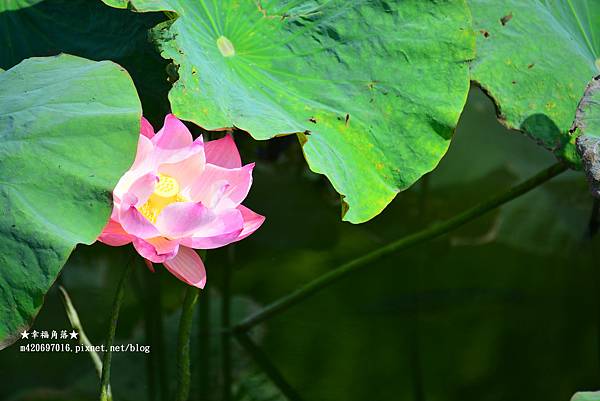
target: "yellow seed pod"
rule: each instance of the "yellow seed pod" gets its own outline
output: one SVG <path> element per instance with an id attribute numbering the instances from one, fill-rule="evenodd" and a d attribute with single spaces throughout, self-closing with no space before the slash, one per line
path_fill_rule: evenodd
<path id="1" fill-rule="evenodd" d="M 154 194 L 160 197 L 165 198 L 170 198 L 176 196 L 179 192 L 180 188 L 178 182 L 172 177 L 159 173 L 159 180 L 155 186 Z"/>

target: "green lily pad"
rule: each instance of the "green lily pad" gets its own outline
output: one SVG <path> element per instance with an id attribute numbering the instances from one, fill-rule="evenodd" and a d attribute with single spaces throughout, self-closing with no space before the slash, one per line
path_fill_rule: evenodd
<path id="1" fill-rule="evenodd" d="M 571 399 L 571 401 L 600 401 L 600 391 L 596 392 L 581 392 L 575 393 Z"/>
<path id="2" fill-rule="evenodd" d="M 108 7 L 99 2 L 83 0 L 7 0 L 0 0 L 0 38 L 3 44 L 0 48 L 0 67 L 8 69 L 24 59 L 33 56 L 52 56 L 61 52 L 80 55 L 94 60 L 123 59 L 138 50 L 147 40 L 147 29 L 156 24 L 157 18 L 151 15 L 141 16 L 132 16 L 128 13 Z"/>
<path id="3" fill-rule="evenodd" d="M 162 125 L 164 117 L 170 110 L 167 94 L 171 86 L 167 81 L 165 67 L 168 62 L 160 57 L 155 45 L 148 40 L 148 30 L 168 18 L 162 13 L 133 14 L 127 10 L 112 8 L 99 1 L 77 0 L 0 0 L 0 52 L 0 68 L 9 69 L 25 59 L 32 57 L 52 56 L 65 53 L 97 61 L 110 60 L 124 67 L 133 79 L 143 106 L 144 114 L 154 125 Z"/>
<path id="4" fill-rule="evenodd" d="M 28 8 L 45 0 L 0 0 L 0 11 L 11 11 Z"/>
<path id="5" fill-rule="evenodd" d="M 132 163 L 138 136 L 141 107 L 132 81 L 124 70 L 112 62 L 95 62 L 72 56 L 62 55 L 55 57 L 29 59 L 0 74 L 0 204 L 3 212 L 0 216 L 0 342 L 0 349 L 14 342 L 19 332 L 29 326 L 42 305 L 44 296 L 77 243 L 92 244 L 107 221 L 111 207 L 111 191 L 122 174 Z"/>
<path id="6" fill-rule="evenodd" d="M 544 146 L 569 161 L 579 163 L 571 145 L 573 141 L 569 132 L 578 104 L 590 79 L 600 71 L 600 25 L 596 24 L 600 17 L 600 2 L 593 0 L 574 0 L 536 1 L 510 0 L 505 1 L 483 0 L 468 0 L 472 10 L 475 31 L 477 35 L 477 57 L 471 65 L 472 78 L 493 98 L 498 108 L 499 118 L 507 127 L 523 131 Z"/>
<path id="7" fill-rule="evenodd" d="M 164 56 L 179 66 L 179 77 L 169 95 L 174 114 L 208 129 L 234 126 L 250 132 L 256 139 L 267 139 L 278 135 L 298 133 L 305 156 L 312 170 L 326 175 L 343 198 L 344 219 L 356 223 L 363 222 L 378 214 L 394 197 L 436 166 L 446 151 L 467 95 L 469 84 L 467 61 L 473 58 L 474 37 L 465 0 L 436 1 L 410 0 L 400 2 L 282 1 L 264 2 L 229 0 L 215 2 L 170 0 L 104 0 L 108 5 L 131 8 L 136 11 L 170 11 L 176 13 L 177 19 L 158 25 L 152 33 Z"/>

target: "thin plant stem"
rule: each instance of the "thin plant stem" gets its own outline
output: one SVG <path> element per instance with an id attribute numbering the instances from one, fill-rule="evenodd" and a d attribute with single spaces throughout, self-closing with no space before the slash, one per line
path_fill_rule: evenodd
<path id="1" fill-rule="evenodd" d="M 73 329 L 79 333 L 79 342 L 89 350 L 90 359 L 91 358 L 99 378 L 101 378 L 102 372 L 102 362 L 98 354 L 94 349 L 84 330 L 79 318 L 78 314 L 67 292 L 63 286 L 59 286 L 61 297 L 69 320 Z M 110 396 L 110 387 L 108 390 Z"/>
<path id="2" fill-rule="evenodd" d="M 563 172 L 568 168 L 565 164 L 559 162 L 545 169 L 529 179 L 465 211 L 447 220 L 402 238 L 346 263 L 326 273 L 285 296 L 268 305 L 261 310 L 234 326 L 234 330 L 238 332 L 246 331 L 258 324 L 288 309 L 321 290 L 345 277 L 349 274 L 390 254 L 438 237 L 459 227 L 530 191 Z"/>
<path id="3" fill-rule="evenodd" d="M 158 374 L 158 362 L 154 352 L 148 355 L 146 359 L 147 366 L 148 388 L 148 401 L 156 401 L 161 391 L 157 391 L 157 387 L 160 387 L 158 382 L 161 378 Z M 151 345 L 153 351 L 158 348 L 156 344 L 155 318 L 152 314 L 151 305 L 147 296 L 146 297 L 144 309 L 145 316 L 144 320 L 145 324 L 145 330 L 146 342 Z"/>
<path id="4" fill-rule="evenodd" d="M 255 344 L 247 333 L 239 331 L 235 333 L 235 337 L 238 342 L 252 358 L 255 362 L 285 396 L 291 401 L 301 401 L 302 399 L 295 389 L 289 384 L 263 351 L 260 347 Z"/>
<path id="5" fill-rule="evenodd" d="M 190 340 L 193 318 L 193 314 L 200 290 L 189 285 L 186 290 L 179 327 L 177 354 L 177 383 L 176 401 L 187 401 L 189 396 L 190 388 Z"/>
<path id="6" fill-rule="evenodd" d="M 231 260 L 233 256 L 231 252 L 233 252 L 233 245 L 228 250 L 230 260 L 225 265 L 223 269 L 222 303 L 221 306 L 221 324 L 222 328 L 221 341 L 222 370 L 223 382 L 223 390 L 222 401 L 231 401 L 232 370 L 231 351 L 231 321 L 230 317 L 231 303 L 231 275 L 232 265 Z"/>
<path id="7" fill-rule="evenodd" d="M 112 401 L 112 396 L 110 393 L 110 371 L 112 359 L 112 351 L 111 349 L 114 342 L 115 333 L 120 310 L 124 295 L 125 284 L 135 264 L 131 258 L 128 265 L 124 270 L 118 284 L 113 304 L 111 315 L 111 319 L 109 325 L 109 329 L 105 343 L 105 351 L 103 357 L 103 365 L 101 377 L 101 382 L 100 401 Z"/>
<path id="8" fill-rule="evenodd" d="M 205 291 L 205 292 L 199 301 L 199 336 L 198 340 L 199 366 L 198 372 L 199 372 L 198 382 L 199 386 L 198 397 L 198 401 L 206 401 L 209 399 L 211 392 L 211 359 L 210 350 L 211 338 L 210 323 L 211 291 Z"/>
<path id="9" fill-rule="evenodd" d="M 145 284 L 148 279 L 151 275 L 145 270 L 138 269 L 133 276 L 133 287 L 136 293 L 140 305 L 144 313 L 144 331 L 146 344 L 149 344 L 153 351 L 157 348 L 155 343 L 154 318 L 154 306 L 151 297 L 150 292 Z M 157 386 L 156 359 L 153 352 L 148 355 L 145 359 L 146 365 L 147 399 L 149 401 L 157 401 Z M 144 286 L 140 281 L 140 275 L 144 282 Z"/>
<path id="10" fill-rule="evenodd" d="M 149 276 L 142 270 L 138 268 L 132 277 L 132 286 L 140 306 L 144 312 L 144 327 L 145 341 L 154 351 L 152 316 L 149 300 L 148 292 L 143 288 L 139 278 L 141 274 L 145 277 Z M 147 401 L 157 401 L 156 399 L 157 391 L 156 393 L 155 362 L 152 353 L 145 357 L 147 390 Z"/>
<path id="11" fill-rule="evenodd" d="M 155 335 L 154 338 L 155 341 L 154 354 L 158 356 L 157 367 L 158 371 L 157 374 L 159 379 L 160 397 L 160 401 L 169 401 L 169 384 L 168 365 L 166 361 L 163 316 L 164 317 L 162 295 L 162 287 L 160 281 L 162 271 L 158 270 L 153 274 L 149 275 L 149 296 L 151 297 L 154 308 L 154 318 L 153 322 Z"/>

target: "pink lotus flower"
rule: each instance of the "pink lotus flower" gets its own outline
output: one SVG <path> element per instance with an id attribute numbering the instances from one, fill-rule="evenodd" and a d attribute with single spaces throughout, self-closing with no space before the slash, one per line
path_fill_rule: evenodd
<path id="1" fill-rule="evenodd" d="M 135 161 L 129 171 L 124 174 L 113 191 L 114 206 L 110 220 L 99 237 L 99 241 L 112 246 L 121 246 L 131 242 L 140 255 L 150 262 L 161 263 L 176 277 L 188 284 L 203 288 L 206 282 L 206 274 L 202 260 L 193 249 L 213 249 L 243 239 L 259 228 L 266 218 L 241 205 L 251 188 L 254 163 L 242 166 L 238 150 L 230 134 L 219 140 L 203 143 L 202 138 L 194 140 L 185 125 L 170 113 L 165 119 L 163 128 L 156 134 L 148 121 L 142 117 L 141 129 Z"/>

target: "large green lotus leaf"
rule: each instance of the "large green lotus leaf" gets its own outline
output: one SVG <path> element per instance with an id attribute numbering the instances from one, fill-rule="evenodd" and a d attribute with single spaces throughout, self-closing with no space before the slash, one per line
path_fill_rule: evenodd
<path id="1" fill-rule="evenodd" d="M 95 60 L 123 58 L 128 56 L 139 48 L 147 41 L 147 29 L 156 24 L 158 18 L 152 15 L 140 16 L 133 16 L 126 12 L 108 7 L 98 2 L 86 0 L 0 0 L 0 39 L 2 43 L 0 47 L 0 67 L 7 69 L 28 57 L 57 55 L 61 52 L 80 55 Z"/>
<path id="2" fill-rule="evenodd" d="M 0 349 L 12 343 L 20 330 L 28 327 L 42 305 L 44 296 L 77 243 L 93 243 L 107 221 L 111 208 L 111 191 L 119 178 L 132 162 L 138 137 L 141 108 L 133 83 L 125 71 L 112 62 L 95 62 L 72 56 L 63 55 L 55 57 L 28 59 L 0 75 L 0 229 Z"/>
<path id="3" fill-rule="evenodd" d="M 11 11 L 18 10 L 30 7 L 43 1 L 44 0 L 0 0 L 0 11 Z"/>
<path id="4" fill-rule="evenodd" d="M 575 393 L 571 399 L 571 401 L 600 401 L 600 391 L 596 392 L 581 392 Z"/>
<path id="5" fill-rule="evenodd" d="M 148 30 L 168 18 L 162 13 L 133 14 L 127 10 L 122 10 L 110 7 L 97 0 L 0 0 L 0 68 L 9 69 L 29 57 L 50 56 L 66 53 L 97 61 L 112 60 L 125 68 L 134 80 L 143 105 L 144 115 L 156 124 L 162 123 L 164 116 L 171 109 L 166 95 L 171 87 L 167 80 L 165 68 L 168 62 L 160 57 L 155 45 L 148 40 Z"/>
<path id="6" fill-rule="evenodd" d="M 469 0 L 474 20 L 474 29 L 477 34 L 477 57 L 471 65 L 472 79 L 483 87 L 496 102 L 500 119 L 507 127 L 523 131 L 544 146 L 572 162 L 578 162 L 572 148 L 569 131 L 579 102 L 587 84 L 600 68 L 600 3 L 596 0 Z"/>
<path id="7" fill-rule="evenodd" d="M 142 11 L 168 10 L 176 13 L 177 19 L 158 26 L 152 33 L 164 56 L 178 65 L 179 78 L 169 95 L 174 114 L 208 129 L 236 126 L 249 132 L 259 140 L 283 134 L 298 133 L 311 170 L 326 175 L 343 198 L 345 219 L 354 223 L 366 221 L 379 213 L 394 197 L 436 166 L 446 151 L 466 98 L 469 84 L 467 61 L 473 57 L 474 40 L 469 13 L 464 0 L 346 1 L 338 0 L 270 1 L 258 2 L 249 0 L 197 1 L 171 0 L 104 0 L 107 4 Z"/>

